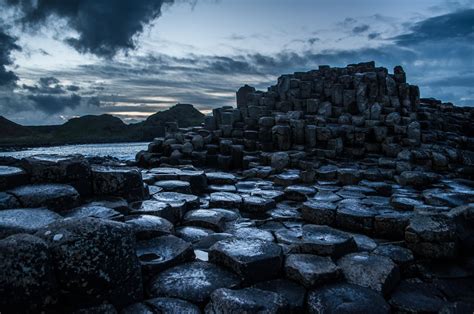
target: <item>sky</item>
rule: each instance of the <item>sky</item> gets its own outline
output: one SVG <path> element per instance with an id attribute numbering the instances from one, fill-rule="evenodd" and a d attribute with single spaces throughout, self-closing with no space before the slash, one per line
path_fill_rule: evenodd
<path id="1" fill-rule="evenodd" d="M 127 123 L 137 122 L 158 111 L 166 109 L 177 103 L 190 103 L 206 114 L 214 107 L 235 104 L 235 91 L 246 83 L 262 90 L 274 84 L 281 74 L 312 70 L 323 64 L 338 66 L 374 60 L 377 65 L 387 67 L 391 73 L 395 65 L 402 65 L 411 84 L 420 85 L 421 97 L 433 97 L 462 106 L 474 106 L 474 2 L 470 0 L 396 0 L 115 0 L 0 0 L 0 114 L 15 122 L 26 125 L 61 124 L 73 117 L 89 114 L 114 114 Z"/>

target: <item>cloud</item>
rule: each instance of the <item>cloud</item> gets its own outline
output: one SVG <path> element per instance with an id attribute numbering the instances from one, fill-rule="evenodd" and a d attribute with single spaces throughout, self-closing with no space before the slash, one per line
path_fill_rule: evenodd
<path id="1" fill-rule="evenodd" d="M 366 32 L 368 29 L 369 31 L 370 26 L 366 24 L 362 25 L 355 26 L 352 30 L 353 35 L 354 34 L 358 34 Z"/>
<path id="2" fill-rule="evenodd" d="M 76 94 L 73 94 L 69 96 L 38 95 L 29 95 L 28 98 L 34 102 L 36 108 L 44 112 L 49 114 L 53 114 L 61 112 L 68 108 L 73 109 L 77 108 L 81 103 L 81 97 Z"/>
<path id="3" fill-rule="evenodd" d="M 15 84 L 18 79 L 17 75 L 11 71 L 7 70 L 6 66 L 12 65 L 13 62 L 11 58 L 11 52 L 17 50 L 22 50 L 16 43 L 16 38 L 9 35 L 4 30 L 0 24 L 0 86 Z"/>
<path id="4" fill-rule="evenodd" d="M 444 40 L 453 40 L 453 39 L 472 42 L 474 39 L 474 9 L 466 9 L 426 19 L 413 25 L 409 33 L 400 35 L 393 38 L 397 44 L 405 46 L 414 46 L 426 42 L 434 42 Z"/>
<path id="5" fill-rule="evenodd" d="M 65 94 L 66 92 L 58 79 L 54 77 L 41 77 L 36 85 L 32 86 L 25 84 L 22 85 L 22 88 L 32 93 L 49 94 Z"/>
<path id="6" fill-rule="evenodd" d="M 142 33 L 145 26 L 151 23 L 160 16 L 163 4 L 171 4 L 174 0 L 68 0 L 64 1 L 60 0 L 6 0 L 9 4 L 19 9 L 22 13 L 22 21 L 24 25 L 32 27 L 49 23 L 53 19 L 57 18 L 64 19 L 69 27 L 77 33 L 77 37 L 69 37 L 64 40 L 81 53 L 91 53 L 101 57 L 112 57 L 120 51 L 125 51 L 136 48 L 136 37 Z"/>

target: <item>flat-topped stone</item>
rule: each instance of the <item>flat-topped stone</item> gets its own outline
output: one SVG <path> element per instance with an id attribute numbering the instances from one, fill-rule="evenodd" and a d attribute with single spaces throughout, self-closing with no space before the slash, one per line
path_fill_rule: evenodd
<path id="1" fill-rule="evenodd" d="M 210 206 L 213 207 L 234 208 L 240 208 L 240 207 L 242 203 L 242 198 L 239 194 L 226 192 L 215 192 L 210 195 Z"/>
<path id="2" fill-rule="evenodd" d="M 364 205 L 357 201 L 349 200 L 352 201 L 342 204 L 342 201 L 339 203 L 336 214 L 336 224 L 337 226 L 347 230 L 365 233 L 372 233 L 374 226 L 374 217 L 379 213 L 375 210 Z"/>
<path id="3" fill-rule="evenodd" d="M 271 232 L 257 228 L 253 227 L 240 227 L 242 228 L 238 228 L 231 231 L 234 236 L 238 238 L 249 239 L 258 239 L 271 242 L 275 239 L 274 238 Z"/>
<path id="4" fill-rule="evenodd" d="M 239 290 L 234 290 L 223 288 L 215 290 L 211 295 L 210 301 L 205 310 L 208 313 L 280 313 L 282 314 L 287 312 L 287 304 L 285 299 L 277 293 L 269 291 L 252 288 L 247 288 Z"/>
<path id="5" fill-rule="evenodd" d="M 352 253 L 340 258 L 337 263 L 341 269 L 345 277 L 348 282 L 372 289 L 382 294 L 387 295 L 396 287 L 400 279 L 399 267 L 388 257 L 365 253 Z"/>
<path id="6" fill-rule="evenodd" d="M 205 172 L 205 174 L 207 178 L 209 184 L 229 184 L 234 185 L 237 181 L 237 180 L 236 176 L 230 173 L 222 172 Z"/>
<path id="7" fill-rule="evenodd" d="M 213 230 L 217 232 L 223 231 L 225 227 L 225 218 L 224 214 L 214 210 L 210 209 L 198 209 L 187 212 L 184 216 L 182 223 L 184 225 L 201 227 Z"/>
<path id="8" fill-rule="evenodd" d="M 193 262 L 176 266 L 161 272 L 152 279 L 148 288 L 150 296 L 155 297 L 170 297 L 177 298 L 200 304 L 204 304 L 209 298 L 212 292 L 220 288 L 235 288 L 241 283 L 236 275 L 222 268 L 211 263 L 203 262 Z"/>
<path id="9" fill-rule="evenodd" d="M 289 186 L 288 186 L 284 189 L 285 197 L 290 200 L 297 201 L 305 201 L 316 193 L 316 190 L 312 187 L 300 185 L 291 185 Z"/>
<path id="10" fill-rule="evenodd" d="M 28 182 L 28 176 L 26 172 L 22 168 L 10 166 L 4 166 L 0 165 L 0 191 L 16 187 L 17 186 L 25 184 Z"/>
<path id="11" fill-rule="evenodd" d="M 195 256 L 191 243 L 185 241 L 172 235 L 166 235 L 153 238 L 147 240 L 139 241 L 136 247 L 136 252 L 142 268 L 143 273 L 149 278 L 151 276 L 176 265 L 194 260 Z"/>
<path id="12" fill-rule="evenodd" d="M 165 180 L 161 181 L 158 181 L 153 184 L 163 189 L 163 191 L 168 192 L 172 192 L 185 193 L 190 194 L 191 192 L 191 185 L 189 182 L 177 180 Z"/>
<path id="13" fill-rule="evenodd" d="M 61 184 L 36 184 L 32 185 L 27 185 L 18 187 L 8 192 L 15 196 L 23 207 L 28 207 L 32 208 L 39 207 L 47 207 L 56 211 L 60 211 L 72 208 L 78 205 L 80 196 L 76 189 L 69 185 Z"/>
<path id="14" fill-rule="evenodd" d="M 105 195 L 120 196 L 132 201 L 137 200 L 141 200 L 145 195 L 141 173 L 137 168 L 104 166 L 95 165 L 91 167 L 92 175 L 92 185 L 94 194 L 99 195 Z"/>
<path id="15" fill-rule="evenodd" d="M 308 307 L 308 313 L 367 313 L 386 314 L 390 313 L 390 307 L 381 295 L 370 289 L 362 287 L 357 285 L 345 283 L 337 283 L 322 287 L 312 291 L 308 295 L 307 303 Z"/>
<path id="16" fill-rule="evenodd" d="M 214 231 L 210 229 L 192 226 L 182 226 L 184 227 L 180 227 L 176 228 L 176 236 L 177 236 L 188 242 L 190 242 L 195 243 L 208 236 L 214 233 Z"/>
<path id="17" fill-rule="evenodd" d="M 107 207 L 101 206 L 97 206 L 88 204 L 83 206 L 77 207 L 70 210 L 65 211 L 61 213 L 64 217 L 73 218 L 78 218 L 89 217 L 105 219 L 120 221 L 123 221 L 124 217 L 121 213 L 113 209 Z"/>
<path id="18" fill-rule="evenodd" d="M 346 233 L 327 226 L 311 225 L 303 225 L 301 238 L 295 244 L 294 251 L 301 253 L 315 254 L 319 255 L 336 257 L 355 251 L 357 247 L 353 237 Z"/>
<path id="19" fill-rule="evenodd" d="M 275 279 L 273 280 L 256 283 L 253 287 L 263 290 L 270 291 L 277 293 L 283 297 L 287 303 L 289 308 L 290 313 L 301 313 L 305 307 L 305 303 L 306 289 L 293 281 L 285 279 Z"/>
<path id="20" fill-rule="evenodd" d="M 16 209 L 0 210 L 0 239 L 18 233 L 34 233 L 41 228 L 49 224 L 63 218 L 56 213 L 44 208 L 29 208 L 25 209 Z"/>
<path id="21" fill-rule="evenodd" d="M 334 263 L 330 257 L 325 257 L 309 254 L 291 254 L 286 257 L 284 268 L 286 277 L 296 281 L 308 288 L 319 286 L 332 281 L 339 277 L 341 272 L 338 266 Z"/>
<path id="22" fill-rule="evenodd" d="M 324 225 L 335 225 L 336 219 L 337 205 L 333 203 L 325 201 L 317 201 L 312 199 L 302 204 L 301 213 L 304 220 L 310 223 Z"/>
<path id="23" fill-rule="evenodd" d="M 165 219 L 161 217 L 150 215 L 130 215 L 125 218 L 125 223 L 130 226 L 136 238 L 140 240 L 148 239 L 164 235 L 168 235 L 174 233 L 174 228 L 172 223 Z"/>
<path id="24" fill-rule="evenodd" d="M 247 283 L 272 279 L 277 277 L 281 271 L 283 259 L 282 249 L 276 244 L 270 242 L 257 239 L 231 238 L 219 241 L 212 246 L 209 251 L 209 261 L 223 266 L 230 269 L 239 275 Z"/>
<path id="25" fill-rule="evenodd" d="M 442 292 L 434 287 L 436 286 L 425 283 L 411 283 L 406 281 L 402 281 L 395 290 L 391 296 L 389 303 L 392 307 L 394 311 L 409 313 L 439 313 L 443 307 L 447 305 L 448 302 L 446 301 Z"/>
<path id="26" fill-rule="evenodd" d="M 153 199 L 170 205 L 171 206 L 179 207 L 182 206 L 185 211 L 193 209 L 199 207 L 199 197 L 191 194 L 186 194 L 174 192 L 161 192 L 153 195 Z"/>
<path id="27" fill-rule="evenodd" d="M 163 297 L 159 298 L 156 298 L 145 300 L 143 302 L 130 305 L 120 311 L 121 314 L 136 314 L 141 313 L 145 314 L 160 313 L 176 313 L 197 314 L 201 314 L 199 307 L 189 302 L 180 299 L 174 298 L 170 298 Z"/>
<path id="28" fill-rule="evenodd" d="M 180 219 L 180 212 L 179 208 L 173 207 L 165 202 L 153 200 L 146 200 L 142 201 L 134 202 L 130 204 L 130 214 L 137 215 L 151 215 L 161 217 L 166 219 L 174 223 Z"/>
<path id="29" fill-rule="evenodd" d="M 243 197 L 243 202 L 241 206 L 241 210 L 244 212 L 253 213 L 263 213 L 276 207 L 276 203 L 273 199 L 255 196 L 245 196 L 247 197 Z"/>
<path id="30" fill-rule="evenodd" d="M 6 209 L 10 209 L 17 208 L 21 207 L 21 206 L 17 199 L 12 195 L 4 192 L 0 192 L 0 210 Z"/>

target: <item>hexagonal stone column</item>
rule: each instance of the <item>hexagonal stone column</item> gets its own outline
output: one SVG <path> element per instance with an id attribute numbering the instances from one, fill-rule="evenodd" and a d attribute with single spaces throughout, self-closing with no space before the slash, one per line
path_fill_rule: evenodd
<path id="1" fill-rule="evenodd" d="M 253 288 L 247 288 L 239 290 L 234 290 L 223 288 L 222 289 L 218 289 L 211 294 L 210 302 L 206 307 L 206 313 L 282 313 L 280 314 L 287 313 L 287 304 L 284 298 L 277 293 Z"/>
<path id="2" fill-rule="evenodd" d="M 193 262 L 176 266 L 160 273 L 151 280 L 148 290 L 151 297 L 158 297 L 158 296 L 179 298 L 202 305 L 209 300 L 211 293 L 217 289 L 222 288 L 236 288 L 240 283 L 237 275 L 211 263 L 203 262 Z"/>
<path id="3" fill-rule="evenodd" d="M 314 290 L 309 293 L 307 302 L 308 308 L 308 313 L 365 313 L 386 314 L 390 313 L 390 307 L 381 295 L 370 289 L 351 284 L 343 283 L 336 283 Z"/>
<path id="4" fill-rule="evenodd" d="M 28 176 L 26 172 L 22 169 L 17 167 L 7 166 L 0 166 L 0 191 L 12 188 L 21 185 L 28 183 Z"/>
<path id="5" fill-rule="evenodd" d="M 283 256 L 281 247 L 274 243 L 257 239 L 230 238 L 219 241 L 212 246 L 209 251 L 209 261 L 227 267 L 239 275 L 245 283 L 255 282 L 272 279 L 278 277 L 281 272 L 283 260 Z"/>
<path id="6" fill-rule="evenodd" d="M 343 274 L 348 282 L 372 289 L 382 294 L 386 295 L 392 291 L 398 283 L 400 279 L 400 274 L 398 266 L 388 257 L 373 254 L 363 253 L 353 253 L 345 256 L 338 260 L 338 266 L 341 267 Z"/>
<path id="7" fill-rule="evenodd" d="M 284 269 L 287 277 L 298 282 L 308 288 L 319 286 L 323 284 L 337 279 L 340 275 L 341 271 L 339 267 L 334 263 L 330 257 L 325 257 L 309 254 L 291 254 L 286 257 Z"/>

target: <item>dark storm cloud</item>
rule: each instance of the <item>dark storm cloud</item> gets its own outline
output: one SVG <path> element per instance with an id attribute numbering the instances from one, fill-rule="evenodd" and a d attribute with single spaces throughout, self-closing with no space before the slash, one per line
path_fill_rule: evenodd
<path id="1" fill-rule="evenodd" d="M 22 20 L 25 25 L 33 27 L 49 22 L 49 18 L 63 18 L 69 26 L 78 33 L 78 38 L 67 38 L 66 42 L 82 53 L 90 53 L 104 57 L 113 57 L 118 51 L 136 48 L 135 36 L 142 33 L 145 26 L 161 15 L 162 6 L 166 3 L 173 3 L 173 0 L 58 0 L 37 0 L 35 5 L 31 0 L 6 0 L 9 4 L 18 7 L 23 14 Z"/>
<path id="2" fill-rule="evenodd" d="M 32 86 L 25 84 L 22 85 L 22 88 L 32 93 L 49 94 L 65 94 L 66 92 L 58 79 L 54 77 L 43 77 L 39 79 L 38 84 Z"/>
<path id="3" fill-rule="evenodd" d="M 360 25 L 356 26 L 352 29 L 352 33 L 354 34 L 358 34 L 366 32 L 370 28 L 369 25 L 363 24 L 365 25 Z"/>
<path id="4" fill-rule="evenodd" d="M 34 102 L 34 104 L 37 109 L 49 114 L 59 113 L 67 109 L 74 109 L 78 107 L 81 103 L 81 97 L 75 94 L 68 96 L 41 95 L 29 95 L 27 98 Z"/>
<path id="5" fill-rule="evenodd" d="M 16 43 L 16 38 L 13 37 L 7 34 L 0 24 L 0 86 L 8 85 L 13 84 L 19 79 L 13 72 L 6 69 L 6 66 L 12 65 L 13 61 L 12 62 L 11 55 L 12 51 L 17 50 L 22 50 Z"/>
<path id="6" fill-rule="evenodd" d="M 369 40 L 372 40 L 380 37 L 381 34 L 377 32 L 372 32 L 374 33 L 369 33 L 367 36 Z"/>
<path id="7" fill-rule="evenodd" d="M 446 40 L 455 40 L 470 41 L 474 40 L 474 9 L 468 9 L 430 18 L 417 23 L 411 27 L 411 32 L 398 36 L 394 38 L 395 42 L 400 45 L 409 46 L 417 45 L 423 42 L 432 42 Z"/>

